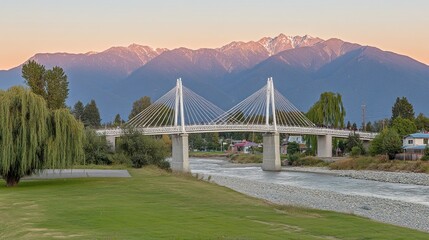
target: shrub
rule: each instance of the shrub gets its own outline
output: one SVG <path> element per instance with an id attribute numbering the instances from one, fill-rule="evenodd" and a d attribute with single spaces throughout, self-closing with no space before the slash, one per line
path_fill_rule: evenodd
<path id="1" fill-rule="evenodd" d="M 296 166 L 296 162 L 300 159 L 300 155 L 299 153 L 295 153 L 293 154 L 288 154 L 287 160 L 288 160 L 289 165 L 291 165 Z"/>
<path id="2" fill-rule="evenodd" d="M 293 161 L 292 165 L 295 166 L 325 166 L 328 164 L 323 161 L 323 160 L 313 157 L 301 157 L 294 161 Z"/>
<path id="3" fill-rule="evenodd" d="M 111 152 L 110 151 L 110 147 L 105 137 L 103 136 L 98 136 L 95 132 L 95 131 L 90 129 L 86 129 L 85 132 L 84 150 L 85 154 L 85 163 L 88 164 L 96 164 L 107 165 L 112 163 L 111 157 L 110 156 Z"/>
<path id="4" fill-rule="evenodd" d="M 360 147 L 356 146 L 355 146 L 353 147 L 352 147 L 350 155 L 353 157 L 355 157 L 360 156 L 362 152 Z"/>
<path id="5" fill-rule="evenodd" d="M 131 162 L 130 158 L 123 153 L 114 153 L 116 154 L 112 154 L 110 157 L 112 164 L 120 165 L 131 166 L 132 166 L 132 162 Z"/>
<path id="6" fill-rule="evenodd" d="M 154 165 L 164 169 L 170 169 L 169 163 L 165 160 L 170 154 L 169 149 L 166 144 L 160 139 L 156 139 L 152 137 L 145 136 L 137 132 L 129 131 L 131 132 L 126 133 L 119 142 L 118 147 L 119 152 L 124 154 L 130 158 L 133 167 L 138 168 L 147 165 Z"/>

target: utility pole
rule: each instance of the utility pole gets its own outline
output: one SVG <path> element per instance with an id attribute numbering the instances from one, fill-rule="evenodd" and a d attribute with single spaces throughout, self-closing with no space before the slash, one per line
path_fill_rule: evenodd
<path id="1" fill-rule="evenodd" d="M 362 109 L 362 130 L 365 131 L 366 131 L 366 124 L 365 119 L 366 109 L 366 105 L 364 104 L 361 105 Z"/>

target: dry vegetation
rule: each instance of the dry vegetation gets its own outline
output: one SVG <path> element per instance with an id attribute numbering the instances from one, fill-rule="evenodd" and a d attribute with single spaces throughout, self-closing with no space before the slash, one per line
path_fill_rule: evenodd
<path id="1" fill-rule="evenodd" d="M 364 156 L 342 160 L 329 164 L 330 169 L 341 170 L 371 170 L 388 171 L 397 172 L 399 171 L 406 172 L 429 173 L 429 161 L 413 161 L 393 160 L 389 160 L 384 156 L 369 157 L 365 156 Z"/>

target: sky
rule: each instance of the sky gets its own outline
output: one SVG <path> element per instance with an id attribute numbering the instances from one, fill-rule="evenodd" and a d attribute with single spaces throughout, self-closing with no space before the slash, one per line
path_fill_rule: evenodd
<path id="1" fill-rule="evenodd" d="M 150 46 L 154 48 L 169 48 L 186 47 L 191 49 L 220 47 L 232 41 L 255 41 L 266 36 L 274 37 L 282 33 L 293 36 L 306 34 L 324 39 L 339 38 L 345 41 L 372 46 L 408 56 L 429 65 L 429 1 L 425 0 L 301 0 L 290 1 L 286 0 L 175 0 L 158 0 L 154 1 L 134 0 L 0 0 L 0 70 L 10 69 L 24 62 L 36 53 L 57 52 L 82 53 L 90 51 L 102 51 L 113 46 L 127 46 L 133 43 Z"/>

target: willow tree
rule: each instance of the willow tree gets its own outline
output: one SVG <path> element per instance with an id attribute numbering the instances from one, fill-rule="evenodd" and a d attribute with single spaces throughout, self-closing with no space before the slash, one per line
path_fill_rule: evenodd
<path id="1" fill-rule="evenodd" d="M 344 120 L 346 113 L 342 101 L 342 96 L 338 93 L 329 92 L 325 92 L 320 95 L 320 99 L 310 108 L 306 115 L 312 122 L 319 126 L 327 127 L 340 128 L 344 128 Z M 315 137 L 306 138 L 308 143 L 309 141 L 313 149 L 317 149 L 316 141 Z"/>
<path id="2" fill-rule="evenodd" d="M 8 90 L 0 93 L 0 174 L 5 181 L 7 186 L 15 186 L 20 180 L 24 176 L 30 175 L 46 168 L 63 168 L 70 167 L 76 161 L 80 160 L 83 156 L 83 126 L 71 115 L 67 109 L 49 110 L 43 97 L 21 87 L 13 87 Z"/>

